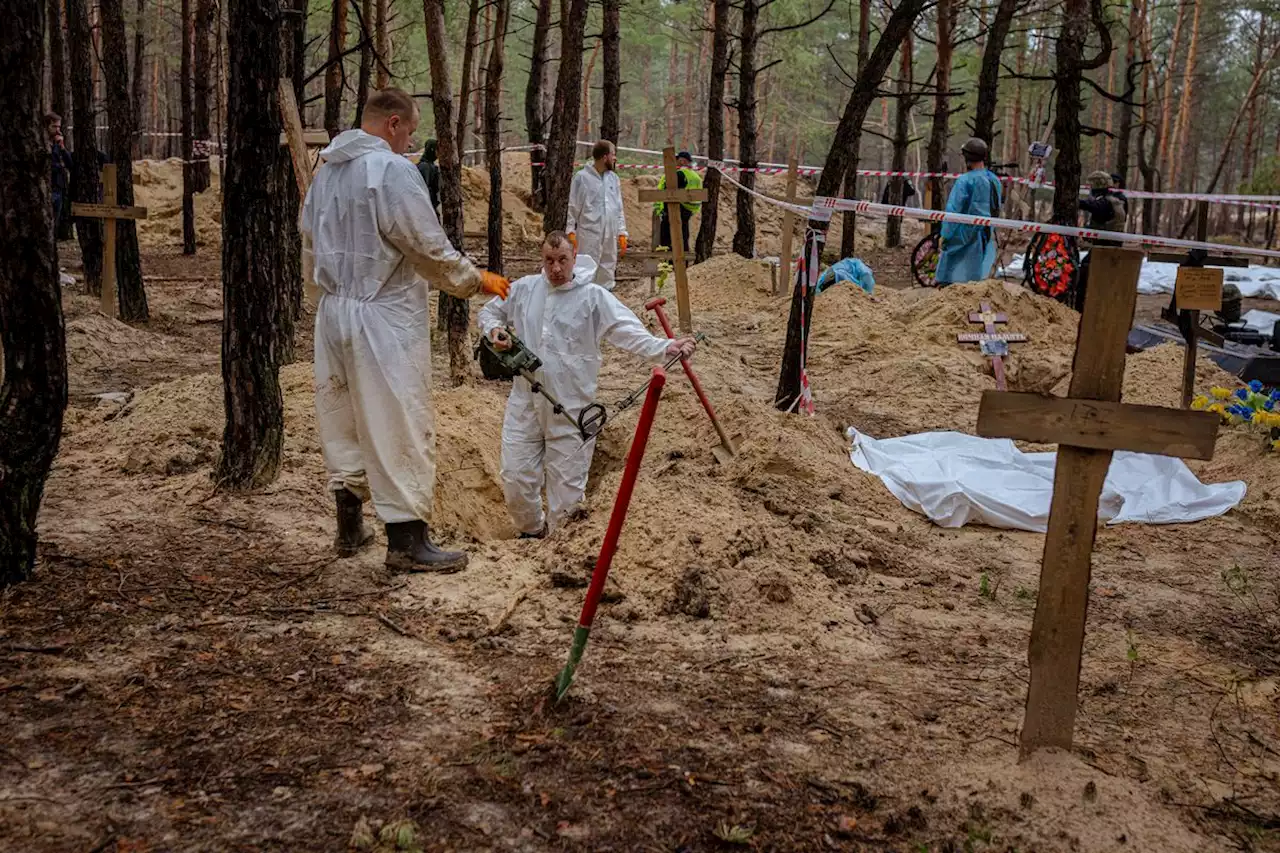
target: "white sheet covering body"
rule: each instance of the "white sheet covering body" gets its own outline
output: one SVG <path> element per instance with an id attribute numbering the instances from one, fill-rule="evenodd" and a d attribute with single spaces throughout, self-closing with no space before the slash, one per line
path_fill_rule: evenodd
<path id="1" fill-rule="evenodd" d="M 905 505 L 943 527 L 958 527 L 971 523 L 1039 532 L 1046 531 L 1052 494 L 1056 453 L 1023 453 L 1009 439 L 988 439 L 955 432 L 930 432 L 889 439 L 874 439 L 851 428 L 848 433 L 853 443 L 851 456 L 854 466 L 876 476 Z M 1228 512 L 1244 498 L 1246 487 L 1242 481 L 1208 485 L 1201 483 L 1180 458 L 1116 451 L 1099 501 L 1099 519 L 1110 525 L 1128 522 L 1158 524 L 1196 521 Z"/>

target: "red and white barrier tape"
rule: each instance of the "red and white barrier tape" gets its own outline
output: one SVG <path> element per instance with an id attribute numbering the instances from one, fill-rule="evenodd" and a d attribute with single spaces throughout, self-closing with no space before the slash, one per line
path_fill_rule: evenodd
<path id="1" fill-rule="evenodd" d="M 1050 233 L 1090 240 L 1104 240 L 1144 247 L 1161 247 L 1181 249 L 1203 249 L 1220 255 L 1280 258 L 1280 251 L 1207 242 L 1030 222 L 881 204 L 865 201 L 826 197 L 817 197 L 808 215 L 827 222 L 835 211 L 846 211 L 904 217 L 933 222 L 947 222 L 974 226 L 999 228 L 1025 233 Z"/>

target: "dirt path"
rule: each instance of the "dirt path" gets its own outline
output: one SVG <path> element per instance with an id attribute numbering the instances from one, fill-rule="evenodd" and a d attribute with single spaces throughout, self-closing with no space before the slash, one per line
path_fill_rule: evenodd
<path id="1" fill-rule="evenodd" d="M 820 415 L 802 420 L 769 409 L 786 311 L 760 266 L 726 258 L 695 272 L 695 317 L 711 338 L 697 358 L 705 385 L 744 444 L 739 460 L 719 468 L 708 453 L 713 436 L 685 382 L 673 376 L 638 486 L 610 592 L 568 703 L 549 708 L 544 690 L 563 660 L 634 427 L 634 414 L 617 418 L 596 449 L 587 516 L 542 542 L 511 540 L 496 474 L 504 386 L 480 381 L 438 392 L 440 462 L 436 524 L 474 556 L 469 570 L 453 577 L 389 576 L 378 550 L 335 562 L 306 363 L 284 370 L 287 438 L 281 479 L 256 495 L 216 494 L 209 479 L 221 432 L 216 266 L 208 252 L 196 260 L 150 255 L 155 318 L 121 345 L 96 338 L 86 297 L 67 294 L 69 324 L 82 322 L 88 344 L 71 369 L 75 400 L 43 512 L 37 579 L 0 596 L 0 709 L 10 735 L 0 747 L 0 848 L 19 850 L 344 850 L 352 839 L 412 832 L 423 850 L 605 850 L 1182 851 L 1279 850 L 1280 696 L 1280 462 L 1247 433 L 1224 432 L 1215 461 L 1194 465 L 1206 481 L 1244 478 L 1251 491 L 1238 511 L 1191 526 L 1106 528 L 1098 537 L 1075 752 L 1014 764 L 1042 537 L 987 528 L 939 529 L 903 508 L 880 484 L 849 465 L 844 426 L 883 436 L 940 428 L 972 429 L 979 392 L 993 383 L 983 359 L 950 343 L 972 302 L 989 298 L 1035 341 L 1009 359 L 1014 387 L 1051 390 L 1069 377 L 1074 318 L 1055 304 L 997 284 L 930 293 L 886 287 L 874 300 L 839 287 L 819 298 L 811 366 Z M 1125 399 L 1166 404 L 1178 392 L 1176 353 L 1132 357 Z M 600 398 L 614 401 L 645 369 L 614 353 L 607 357 Z M 93 399 L 99 389 L 136 392 L 126 401 Z M 633 307 L 645 299 L 638 281 L 620 292 Z"/>

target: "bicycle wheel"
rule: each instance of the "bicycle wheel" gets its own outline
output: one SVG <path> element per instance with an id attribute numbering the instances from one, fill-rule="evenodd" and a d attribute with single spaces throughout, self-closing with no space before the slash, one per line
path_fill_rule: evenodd
<path id="1" fill-rule="evenodd" d="M 917 284 L 922 287 L 937 287 L 936 273 L 940 252 L 939 235 L 931 233 L 927 235 L 918 242 L 911 253 L 910 266 L 912 275 Z"/>

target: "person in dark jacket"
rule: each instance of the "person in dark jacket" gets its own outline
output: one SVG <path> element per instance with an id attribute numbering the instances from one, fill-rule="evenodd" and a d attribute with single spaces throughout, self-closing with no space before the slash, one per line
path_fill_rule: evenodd
<path id="1" fill-rule="evenodd" d="M 439 216 L 440 208 L 440 171 L 437 161 L 437 148 L 438 144 L 436 139 L 428 139 L 425 143 L 422 155 L 417 165 L 418 170 L 427 186 L 432 206 Z"/>
<path id="2" fill-rule="evenodd" d="M 1114 176 L 1100 169 L 1087 176 L 1090 187 L 1089 195 L 1078 202 L 1080 210 L 1090 215 L 1086 226 L 1093 229 L 1116 232 L 1124 231 L 1127 214 L 1127 199 L 1113 188 Z M 1074 295 L 1070 303 L 1075 310 L 1083 312 L 1084 302 L 1091 257 L 1091 252 L 1081 264 Z M 1120 242 L 1113 240 L 1097 239 L 1090 242 L 1095 246 L 1120 246 Z"/>
<path id="3" fill-rule="evenodd" d="M 45 128 L 50 143 L 51 163 L 51 192 L 53 200 L 54 227 L 59 239 L 66 239 L 70 237 L 69 218 L 64 216 L 64 205 L 69 205 L 69 189 L 72 171 L 72 159 L 65 147 L 62 132 L 62 118 L 57 114 L 52 112 L 45 115 Z"/>

